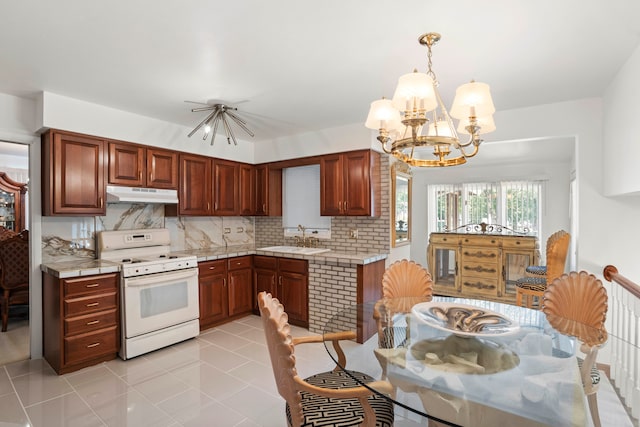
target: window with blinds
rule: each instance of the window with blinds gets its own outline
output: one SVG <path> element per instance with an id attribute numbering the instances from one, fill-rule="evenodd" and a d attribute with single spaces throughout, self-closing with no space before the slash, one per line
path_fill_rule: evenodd
<path id="1" fill-rule="evenodd" d="M 496 224 L 521 232 L 527 231 L 531 235 L 539 235 L 543 185 L 542 181 L 503 181 L 454 184 L 436 184 L 428 186 L 430 230 L 435 232 L 450 231 L 462 226 L 481 223 Z"/>

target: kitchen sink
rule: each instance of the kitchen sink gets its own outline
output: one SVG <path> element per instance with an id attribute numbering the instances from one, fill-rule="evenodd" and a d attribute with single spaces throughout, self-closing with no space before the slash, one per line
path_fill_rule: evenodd
<path id="1" fill-rule="evenodd" d="M 308 255 L 318 254 L 331 251 L 330 249 L 322 248 L 300 247 L 292 246 L 272 246 L 268 247 L 258 248 L 258 250 L 270 251 Z"/>

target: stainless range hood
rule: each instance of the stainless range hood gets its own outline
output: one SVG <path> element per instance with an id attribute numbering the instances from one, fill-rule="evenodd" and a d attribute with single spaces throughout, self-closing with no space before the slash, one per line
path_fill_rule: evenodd
<path id="1" fill-rule="evenodd" d="M 172 204 L 178 204 L 178 199 L 177 190 L 134 187 L 113 186 L 109 185 L 107 187 L 107 202 L 112 203 L 149 203 Z"/>

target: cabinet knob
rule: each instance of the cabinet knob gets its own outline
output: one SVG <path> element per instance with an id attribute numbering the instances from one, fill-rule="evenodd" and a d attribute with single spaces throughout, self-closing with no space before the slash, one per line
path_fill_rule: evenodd
<path id="1" fill-rule="evenodd" d="M 84 286 L 87 288 L 94 288 L 99 286 L 99 284 L 97 283 L 92 283 L 94 284 L 88 284 Z"/>
<path id="2" fill-rule="evenodd" d="M 85 324 L 88 326 L 95 325 L 101 322 L 98 320 L 92 320 L 94 321 L 90 321 Z"/>
<path id="3" fill-rule="evenodd" d="M 209 270 L 215 270 L 216 267 L 212 267 L 214 266 L 210 267 L 209 266 Z"/>
<path id="4" fill-rule="evenodd" d="M 92 348 L 96 347 L 100 345 L 100 342 L 95 342 L 97 343 L 94 343 L 87 345 L 87 348 Z"/>
<path id="5" fill-rule="evenodd" d="M 95 307 L 99 305 L 99 302 L 95 302 L 87 304 L 86 303 L 86 307 Z"/>

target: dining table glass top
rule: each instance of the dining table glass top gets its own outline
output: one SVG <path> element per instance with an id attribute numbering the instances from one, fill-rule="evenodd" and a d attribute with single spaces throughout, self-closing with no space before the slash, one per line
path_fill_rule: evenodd
<path id="1" fill-rule="evenodd" d="M 367 373 L 376 379 L 387 379 L 394 387 L 394 394 L 387 397 L 397 405 L 411 412 L 430 419 L 434 425 L 523 425 L 583 426 L 590 422 L 576 358 L 579 342 L 567 332 L 562 333 L 553 327 L 543 312 L 492 301 L 447 297 L 426 298 L 395 298 L 355 305 L 335 314 L 324 326 L 324 334 L 357 329 L 364 343 L 349 342 L 343 346 L 347 362 L 343 369 Z M 325 346 L 330 356 L 339 364 L 338 352 L 327 341 Z"/>

